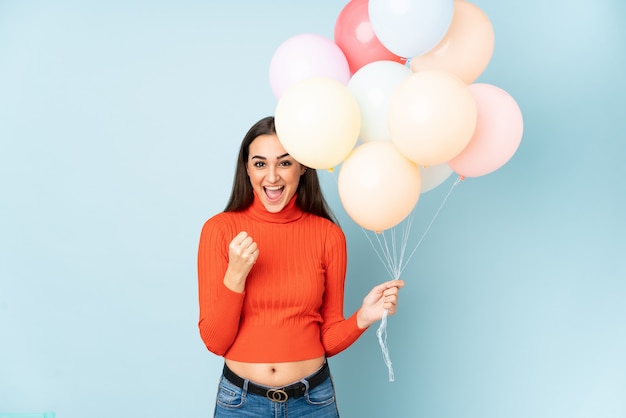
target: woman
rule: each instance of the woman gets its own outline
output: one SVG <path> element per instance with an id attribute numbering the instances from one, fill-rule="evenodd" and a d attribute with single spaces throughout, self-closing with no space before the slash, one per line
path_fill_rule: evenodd
<path id="1" fill-rule="evenodd" d="M 385 309 L 390 316 L 396 312 L 399 289 L 405 285 L 401 280 L 385 282 L 372 289 L 356 312 L 346 319 L 343 315 L 344 285 L 346 269 L 346 244 L 344 234 L 336 224 L 322 194 L 316 171 L 300 164 L 287 153 L 278 140 L 273 117 L 266 117 L 251 127 L 241 144 L 231 196 L 224 212 L 216 215 L 206 222 L 201 233 L 198 258 L 200 316 L 199 327 L 202 339 L 210 351 L 225 358 L 224 373 L 220 380 L 214 417 L 338 417 L 334 389 L 326 358 L 345 350 L 371 325 L 381 319 Z"/>

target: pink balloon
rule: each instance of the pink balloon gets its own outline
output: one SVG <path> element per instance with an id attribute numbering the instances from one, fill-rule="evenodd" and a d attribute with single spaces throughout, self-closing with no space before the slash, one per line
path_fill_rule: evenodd
<path id="1" fill-rule="evenodd" d="M 523 119 L 521 111 L 517 103 L 510 94 L 498 87 L 483 83 L 476 83 L 468 86 L 475 100 L 477 108 L 477 121 L 475 130 L 470 141 L 464 150 L 448 162 L 451 168 L 458 174 L 465 177 L 476 177 L 491 173 L 501 167 L 509 161 L 515 153 L 520 145 L 523 133 Z"/>
<path id="2" fill-rule="evenodd" d="M 346 4 L 337 18 L 334 30 L 334 39 L 336 44 L 341 48 L 349 62 L 351 72 L 356 73 L 361 67 L 372 62 L 386 60 L 400 63 L 406 60 L 394 54 L 385 48 L 375 35 L 369 19 L 368 10 L 368 0 L 352 0 Z"/>
<path id="3" fill-rule="evenodd" d="M 316 34 L 301 34 L 292 37 L 283 42 L 276 50 L 271 60 L 269 70 L 269 76 L 271 88 L 276 98 L 280 98 L 287 89 L 296 83 L 310 77 L 327 77 L 338 81 L 346 86 L 351 76 L 347 59 L 342 50 L 332 40 Z"/>

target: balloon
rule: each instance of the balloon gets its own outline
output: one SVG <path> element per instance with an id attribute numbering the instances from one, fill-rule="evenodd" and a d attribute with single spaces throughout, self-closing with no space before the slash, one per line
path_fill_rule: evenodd
<path id="1" fill-rule="evenodd" d="M 412 74 L 400 84 L 391 98 L 388 115 L 388 123 L 392 141 L 405 157 L 423 166 L 431 166 L 447 162 L 463 150 L 471 138 L 476 124 L 477 112 L 473 95 L 460 78 L 447 72 L 435 70 L 428 70 Z"/>
<path id="2" fill-rule="evenodd" d="M 375 34 L 383 45 L 394 54 L 403 57 L 414 57 L 425 53 L 434 47 L 443 37 L 449 28 L 453 16 L 454 0 L 369 0 L 368 8 L 370 20 Z"/>
<path id="3" fill-rule="evenodd" d="M 276 98 L 280 98 L 289 87 L 297 82 L 309 77 L 321 76 L 334 79 L 347 86 L 351 74 L 347 59 L 342 51 L 332 40 L 316 34 L 301 34 L 292 37 L 283 42 L 274 53 L 271 60 L 269 70 L 269 76 L 271 88 Z"/>
<path id="4" fill-rule="evenodd" d="M 377 61 L 365 65 L 354 74 L 348 84 L 348 88 L 352 93 L 359 105 L 361 116 L 360 138 L 365 142 L 379 140 L 391 141 L 387 120 L 387 112 L 391 96 L 399 84 L 412 74 L 409 68 L 399 63 L 391 61 Z"/>
<path id="5" fill-rule="evenodd" d="M 355 73 L 362 67 L 367 64 L 372 62 L 386 60 L 398 62 L 402 62 L 404 59 L 392 53 L 383 46 L 375 35 L 369 20 L 368 11 L 368 0 L 352 0 L 345 5 L 336 21 L 334 31 L 334 40 L 344 53 L 348 61 L 351 73 Z"/>
<path id="6" fill-rule="evenodd" d="M 420 169 L 422 179 L 421 194 L 434 189 L 446 181 L 452 174 L 454 172 L 450 166 L 446 162 L 438 165 L 427 167 L 419 167 Z"/>
<path id="7" fill-rule="evenodd" d="M 418 166 L 402 156 L 391 142 L 376 141 L 365 143 L 354 149 L 342 164 L 338 178 L 338 191 L 340 199 L 349 216 L 361 227 L 378 232 L 388 229 L 398 224 L 412 211 L 420 196 L 421 178 Z"/>
<path id="8" fill-rule="evenodd" d="M 296 83 L 279 99 L 275 113 L 275 125 L 278 137 L 285 150 L 295 159 L 306 166 L 317 169 L 330 169 L 342 161 L 353 149 L 358 139 L 360 123 L 360 116 L 358 104 L 346 86 L 335 80 L 325 77 L 311 77 Z"/>
<path id="9" fill-rule="evenodd" d="M 523 120 L 521 111 L 516 101 L 510 94 L 498 87 L 489 84 L 480 83 L 470 85 L 469 89 L 474 97 L 477 107 L 477 121 L 476 128 L 467 146 L 460 154 L 448 162 L 451 168 L 460 175 L 466 177 L 477 177 L 493 172 L 508 162 L 516 152 L 521 142 L 523 131 Z"/>
<path id="10" fill-rule="evenodd" d="M 494 48 L 494 31 L 489 19 L 483 11 L 472 3 L 461 0 L 456 0 L 454 4 L 454 13 L 449 29 L 441 41 L 432 49 L 425 54 L 412 58 L 409 66 L 413 72 L 430 69 L 436 69 L 450 72 L 458 76 L 467 84 L 473 83 L 486 68 L 492 56 Z"/>

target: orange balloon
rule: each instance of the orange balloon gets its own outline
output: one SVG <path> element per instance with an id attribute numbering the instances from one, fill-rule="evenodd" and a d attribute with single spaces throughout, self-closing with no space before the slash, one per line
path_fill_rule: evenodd
<path id="1" fill-rule="evenodd" d="M 454 74 L 461 78 L 466 84 L 471 84 L 483 73 L 492 57 L 495 42 L 492 24 L 486 14 L 474 4 L 461 0 L 455 0 L 453 17 L 449 29 L 442 39 L 433 49 L 422 55 L 414 57 L 411 61 L 410 65 L 412 72 L 434 69 L 446 71 Z"/>
<path id="2" fill-rule="evenodd" d="M 388 229 L 400 223 L 413 209 L 419 199 L 421 188 L 421 173 L 418 166 L 404 157 L 390 141 L 373 141 L 357 146 L 343 162 L 338 177 L 338 191 L 341 202 L 349 216 L 359 225 L 363 228 L 378 232 Z"/>

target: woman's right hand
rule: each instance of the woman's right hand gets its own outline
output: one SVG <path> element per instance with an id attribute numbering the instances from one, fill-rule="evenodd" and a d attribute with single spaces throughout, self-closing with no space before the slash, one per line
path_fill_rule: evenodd
<path id="1" fill-rule="evenodd" d="M 259 250 L 255 241 L 245 231 L 241 231 L 229 244 L 229 264 L 224 279 L 224 284 L 230 289 L 240 293 L 245 290 L 245 284 L 247 276 L 257 260 L 259 254 Z"/>

